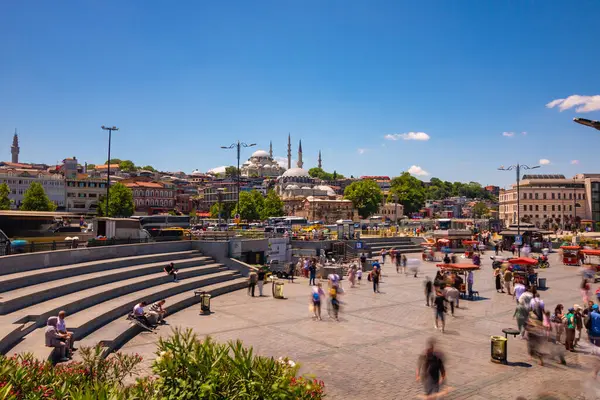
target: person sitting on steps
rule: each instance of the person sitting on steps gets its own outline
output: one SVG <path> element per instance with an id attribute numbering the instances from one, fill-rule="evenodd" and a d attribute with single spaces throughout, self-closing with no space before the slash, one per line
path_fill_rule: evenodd
<path id="1" fill-rule="evenodd" d="M 168 274 L 173 276 L 173 280 L 174 282 L 178 282 L 177 275 L 178 271 L 179 270 L 175 269 L 173 261 L 163 268 L 164 272 Z"/>
<path id="2" fill-rule="evenodd" d="M 69 361 L 68 355 L 70 357 L 68 338 L 67 334 L 61 334 L 57 329 L 58 317 L 50 317 L 47 321 L 47 326 L 45 332 L 45 347 L 52 347 L 58 350 L 59 354 L 58 362 L 65 362 Z"/>

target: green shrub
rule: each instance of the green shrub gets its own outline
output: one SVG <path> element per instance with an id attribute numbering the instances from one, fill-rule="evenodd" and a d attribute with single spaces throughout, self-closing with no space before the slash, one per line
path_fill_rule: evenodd
<path id="1" fill-rule="evenodd" d="M 275 359 L 253 355 L 253 348 L 245 348 L 240 341 L 218 344 L 210 338 L 200 342 L 190 329 L 184 332 L 175 329 L 172 337 L 159 341 L 156 359 L 153 364 L 153 370 L 157 376 L 138 379 L 135 384 L 128 386 L 123 385 L 124 379 L 135 374 L 142 359 L 139 355 L 114 354 L 106 358 L 102 357 L 102 348 L 79 348 L 83 362 L 54 365 L 47 361 L 38 361 L 30 354 L 8 357 L 0 356 L 0 400 L 125 400 L 200 399 L 254 399 L 258 400 L 279 399 L 323 399 L 323 382 L 305 377 L 297 377 L 299 366 L 289 359 Z"/>
<path id="2" fill-rule="evenodd" d="M 254 356 L 252 348 L 245 348 L 240 341 L 231 341 L 226 344 L 218 344 L 209 337 L 201 342 L 191 330 L 183 332 L 176 330 L 173 336 L 165 340 L 160 339 L 158 346 L 157 357 L 153 365 L 153 370 L 157 376 L 156 389 L 166 399 L 254 399 L 258 400 L 277 399 L 323 399 L 323 382 L 302 377 L 296 378 L 300 366 L 289 360 Z"/>

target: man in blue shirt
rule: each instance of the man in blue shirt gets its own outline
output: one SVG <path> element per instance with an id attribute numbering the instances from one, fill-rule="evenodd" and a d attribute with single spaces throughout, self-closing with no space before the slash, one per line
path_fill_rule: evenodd
<path id="1" fill-rule="evenodd" d="M 596 346 L 600 345 L 600 311 L 598 305 L 594 304 L 592 308 L 592 311 L 590 315 L 590 329 L 589 333 L 590 341 Z"/>

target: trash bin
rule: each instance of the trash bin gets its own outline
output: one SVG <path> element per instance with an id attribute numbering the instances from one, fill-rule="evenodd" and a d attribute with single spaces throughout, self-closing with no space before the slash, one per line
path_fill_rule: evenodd
<path id="1" fill-rule="evenodd" d="M 284 283 L 282 282 L 274 282 L 273 291 L 273 297 L 278 299 L 282 299 L 284 298 L 283 289 Z"/>
<path id="2" fill-rule="evenodd" d="M 491 362 L 506 362 L 507 358 L 507 339 L 503 337 L 499 336 L 491 336 Z"/>
<path id="3" fill-rule="evenodd" d="M 538 289 L 546 289 L 546 278 L 539 278 L 538 281 Z"/>
<path id="4" fill-rule="evenodd" d="M 204 292 L 200 294 L 201 300 L 201 311 L 204 313 L 209 314 L 210 312 L 210 305 L 211 295 L 205 292 Z"/>

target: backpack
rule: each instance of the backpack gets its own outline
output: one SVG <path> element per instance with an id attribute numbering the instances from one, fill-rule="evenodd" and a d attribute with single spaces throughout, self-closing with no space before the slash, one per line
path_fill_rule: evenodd
<path id="1" fill-rule="evenodd" d="M 315 302 L 319 302 L 320 300 L 320 296 L 318 292 L 313 292 L 312 297 L 313 297 L 313 301 Z"/>
<path id="2" fill-rule="evenodd" d="M 367 281 L 372 281 L 372 273 L 371 271 L 368 275 L 367 279 L 369 280 Z"/>

